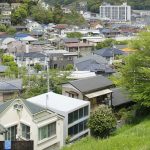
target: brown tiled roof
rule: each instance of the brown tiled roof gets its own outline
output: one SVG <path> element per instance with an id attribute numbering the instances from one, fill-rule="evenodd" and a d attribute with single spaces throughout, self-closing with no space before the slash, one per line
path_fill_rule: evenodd
<path id="1" fill-rule="evenodd" d="M 87 43 L 70 43 L 65 45 L 67 47 L 92 47 L 92 45 Z"/>

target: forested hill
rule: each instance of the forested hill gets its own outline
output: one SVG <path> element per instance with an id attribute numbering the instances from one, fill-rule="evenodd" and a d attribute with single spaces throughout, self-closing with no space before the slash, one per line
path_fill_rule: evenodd
<path id="1" fill-rule="evenodd" d="M 113 4 L 120 4 L 126 1 L 128 0 L 126 0 L 44 0 L 45 2 L 50 4 L 53 5 L 57 3 L 63 5 L 73 4 L 74 5 L 80 1 L 87 1 L 88 7 L 88 9 L 94 12 L 98 12 L 99 10 L 99 6 L 100 6 L 102 2 L 107 2 Z M 131 5 L 133 9 L 139 9 L 146 10 L 150 10 L 150 0 L 129 0 L 128 1 L 129 6 L 130 5 Z"/>

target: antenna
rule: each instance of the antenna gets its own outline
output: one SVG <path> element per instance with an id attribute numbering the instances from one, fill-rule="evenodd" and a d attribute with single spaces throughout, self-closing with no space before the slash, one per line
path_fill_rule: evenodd
<path id="1" fill-rule="evenodd" d="M 47 92 L 46 97 L 46 111 L 48 109 L 47 104 L 49 96 Z"/>

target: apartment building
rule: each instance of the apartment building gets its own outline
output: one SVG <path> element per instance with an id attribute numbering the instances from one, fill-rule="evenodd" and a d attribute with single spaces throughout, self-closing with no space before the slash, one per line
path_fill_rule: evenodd
<path id="1" fill-rule="evenodd" d="M 105 3 L 104 4 L 100 6 L 100 19 L 104 20 L 117 21 L 125 22 L 127 21 L 131 21 L 131 6 L 127 5 L 127 3 L 123 3 L 122 5 L 112 5 Z"/>

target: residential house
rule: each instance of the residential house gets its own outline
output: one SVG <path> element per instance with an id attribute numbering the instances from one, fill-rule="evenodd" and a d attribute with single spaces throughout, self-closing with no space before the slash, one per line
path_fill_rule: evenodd
<path id="1" fill-rule="evenodd" d="M 11 16 L 10 18 L 11 14 L 11 9 L 9 4 L 7 3 L 0 3 L 0 16 L 1 14 L 0 22 L 1 24 L 10 25 L 11 25 Z"/>
<path id="2" fill-rule="evenodd" d="M 20 99 L 14 99 L 16 100 L 9 101 L 4 103 L 0 105 L 0 122 L 1 126 L 3 126 L 4 130 L 3 134 L 0 134 L 0 139 L 1 141 L 8 140 L 14 141 L 18 140 L 20 141 L 24 140 L 26 141 L 33 140 L 34 142 L 34 149 L 37 150 L 58 150 L 63 144 L 63 117 L 60 116 L 44 107 L 39 106 L 28 101 Z"/>
<path id="3" fill-rule="evenodd" d="M 74 60 L 74 66 L 75 70 L 80 71 L 86 71 L 95 72 L 97 74 L 109 75 L 115 72 L 116 71 L 112 68 L 113 67 L 109 65 L 107 60 L 103 57 L 98 55 L 92 54 L 89 55 L 75 59 Z"/>
<path id="4" fill-rule="evenodd" d="M 105 28 L 107 29 L 103 29 L 100 31 L 102 35 L 103 34 L 106 38 L 112 38 L 120 34 L 120 31 L 115 29 Z"/>
<path id="5" fill-rule="evenodd" d="M 124 55 L 125 54 L 122 50 L 114 48 L 102 48 L 102 49 L 94 51 L 93 54 L 101 56 L 105 58 L 107 59 L 105 60 L 108 60 L 111 65 L 115 59 L 118 59 L 117 56 Z"/>
<path id="6" fill-rule="evenodd" d="M 44 65 L 42 66 L 46 66 L 47 62 L 46 61 L 46 55 L 43 54 L 38 52 L 30 52 L 26 53 L 22 52 L 24 53 L 18 53 L 17 52 L 16 57 L 15 59 L 18 66 L 26 66 L 30 65 L 28 66 L 33 66 L 38 63 L 39 64 Z"/>
<path id="7" fill-rule="evenodd" d="M 85 101 L 77 99 L 62 95 L 54 93 L 55 92 L 50 92 L 40 95 L 28 99 L 26 100 L 30 102 L 36 104 L 40 106 L 45 106 L 46 103 L 46 105 L 48 110 L 50 110 L 64 117 L 64 122 L 63 135 L 64 143 L 65 143 L 67 139 L 71 142 L 89 134 L 89 130 L 87 126 L 87 121 L 89 117 L 90 113 L 90 105 L 88 101 Z"/>
<path id="8" fill-rule="evenodd" d="M 73 60 L 78 57 L 78 54 L 75 52 L 69 52 L 65 50 L 50 50 L 50 52 L 49 50 L 47 54 L 49 57 L 49 64 L 50 68 L 54 68 L 65 69 L 65 67 L 69 64 L 73 64 Z"/>
<path id="9" fill-rule="evenodd" d="M 4 80 L 0 80 L 0 102 L 6 101 L 16 97 L 21 92 L 22 88 L 22 80 L 20 79 L 10 80 L 2 79 Z"/>
<path id="10" fill-rule="evenodd" d="M 17 53 L 21 53 L 36 52 L 42 52 L 43 50 L 41 46 L 40 45 L 36 45 L 28 44 L 25 42 L 17 41 L 13 41 L 15 42 L 12 42 L 8 44 L 7 43 L 7 47 L 6 52 L 10 54 L 13 54 L 15 57 Z"/>
<path id="11" fill-rule="evenodd" d="M 53 28 L 55 29 L 56 33 L 59 33 L 57 34 L 61 35 L 63 30 L 67 29 L 68 25 L 66 24 L 58 24 L 54 27 Z"/>
<path id="12" fill-rule="evenodd" d="M 93 45 L 91 45 L 87 43 L 70 43 L 65 45 L 67 51 L 70 52 L 77 52 L 79 56 L 85 56 L 89 54 L 91 54 L 91 53 L 93 50 Z"/>
<path id="13" fill-rule="evenodd" d="M 42 26 L 38 23 L 34 21 L 30 21 L 32 22 L 29 22 L 26 26 L 30 32 L 35 29 L 38 28 L 42 28 Z"/>
<path id="14" fill-rule="evenodd" d="M 111 105 L 112 101 L 112 92 L 111 88 L 114 86 L 112 82 L 104 76 L 99 75 L 95 77 L 91 77 L 83 79 L 71 81 L 69 83 L 65 84 L 62 85 L 62 93 L 63 95 L 75 98 L 81 99 L 86 101 L 90 101 L 91 107 L 93 109 L 99 105 L 100 104 L 106 104 Z"/>
<path id="15" fill-rule="evenodd" d="M 75 38 L 64 38 L 60 40 L 60 44 L 64 46 L 65 44 L 74 43 L 79 43 L 79 39 Z"/>

